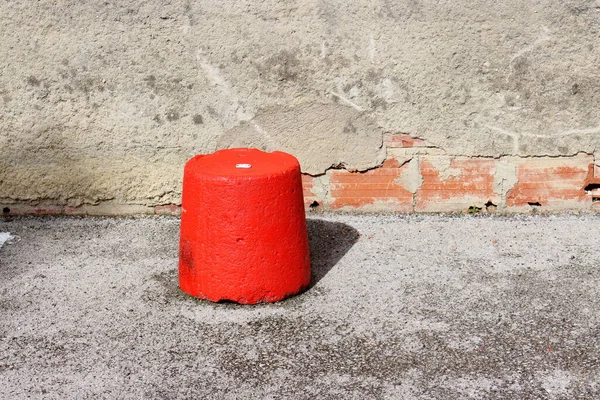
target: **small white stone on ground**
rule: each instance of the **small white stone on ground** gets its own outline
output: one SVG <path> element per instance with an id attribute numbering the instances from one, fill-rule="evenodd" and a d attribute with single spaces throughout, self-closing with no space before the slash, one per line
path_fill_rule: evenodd
<path id="1" fill-rule="evenodd" d="M 4 246 L 2 245 L 14 237 L 8 232 L 0 232 L 0 248 Z"/>

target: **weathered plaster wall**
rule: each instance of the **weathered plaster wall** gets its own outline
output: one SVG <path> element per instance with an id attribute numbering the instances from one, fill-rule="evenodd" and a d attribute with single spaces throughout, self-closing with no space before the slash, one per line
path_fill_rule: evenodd
<path id="1" fill-rule="evenodd" d="M 422 139 L 442 154 L 461 157 L 567 157 L 587 155 L 593 160 L 600 143 L 600 0 L 493 1 L 359 0 L 351 2 L 327 0 L 267 1 L 4 1 L 0 8 L 0 203 L 51 210 L 99 204 L 109 208 L 125 205 L 131 210 L 179 202 L 183 163 L 194 154 L 237 145 L 286 150 L 298 156 L 306 172 L 318 176 L 333 166 L 362 171 L 379 165 L 390 156 L 383 137 L 402 132 Z M 406 162 L 414 171 L 425 164 Z M 319 179 L 329 183 L 331 170 Z M 416 193 L 418 181 L 408 184 Z"/>

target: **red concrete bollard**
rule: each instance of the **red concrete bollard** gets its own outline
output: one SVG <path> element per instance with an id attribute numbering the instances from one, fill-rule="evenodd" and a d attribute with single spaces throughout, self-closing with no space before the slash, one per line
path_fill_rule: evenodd
<path id="1" fill-rule="evenodd" d="M 256 149 L 231 149 L 194 157 L 185 165 L 183 186 L 179 264 L 179 283 L 182 290 L 190 295 L 212 301 L 228 300 L 244 304 L 279 301 L 306 288 L 310 281 L 310 258 L 301 180 L 300 166 L 296 158 L 283 152 L 266 153 Z"/>

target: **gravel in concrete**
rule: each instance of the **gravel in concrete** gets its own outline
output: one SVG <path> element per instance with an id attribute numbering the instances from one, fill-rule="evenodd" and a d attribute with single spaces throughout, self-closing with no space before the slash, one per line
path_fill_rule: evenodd
<path id="1" fill-rule="evenodd" d="M 15 237 L 0 247 L 0 399 L 94 399 L 98 398 L 183 399 L 193 398 L 234 399 L 600 399 L 600 313 L 598 305 L 600 274 L 600 216 L 377 216 L 319 215 L 309 220 L 314 280 L 307 292 L 276 304 L 249 306 L 207 303 L 183 295 L 177 287 L 178 218 L 109 219 L 93 218 L 22 218 L 0 223 L 0 232 L 9 232 Z"/>

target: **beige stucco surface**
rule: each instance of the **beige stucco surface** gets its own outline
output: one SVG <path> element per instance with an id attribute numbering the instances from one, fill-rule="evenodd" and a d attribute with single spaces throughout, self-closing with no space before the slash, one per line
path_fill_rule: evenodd
<path id="1" fill-rule="evenodd" d="M 183 163 L 194 154 L 237 145 L 286 150 L 300 158 L 304 171 L 316 175 L 333 166 L 362 170 L 378 166 L 387 155 L 382 139 L 385 134 L 402 132 L 424 139 L 448 154 L 466 156 L 570 156 L 580 152 L 593 153 L 600 144 L 600 1 L 457 1 L 383 0 L 331 1 L 327 0 L 267 1 L 2 1 L 0 10 L 0 201 L 77 205 L 108 201 L 147 205 L 179 202 Z"/>

